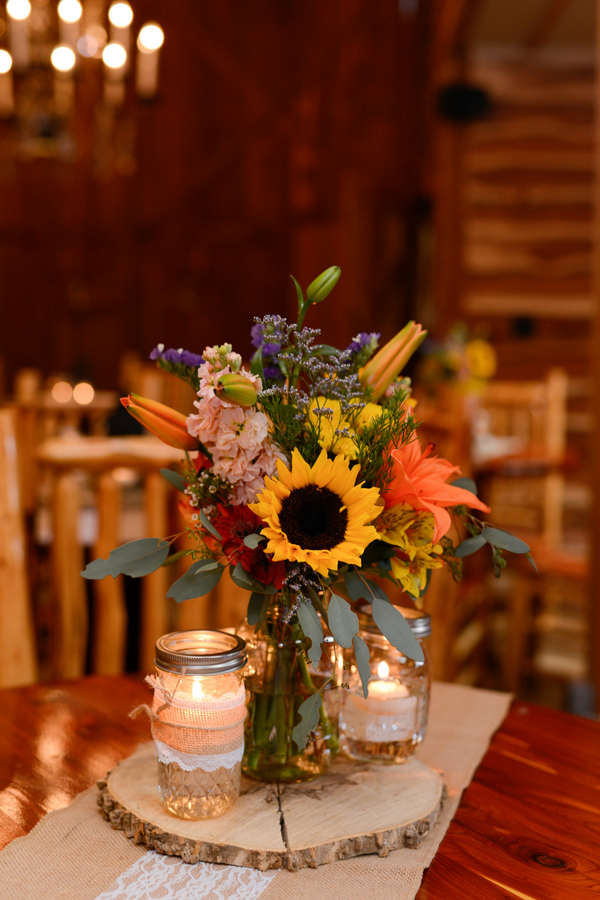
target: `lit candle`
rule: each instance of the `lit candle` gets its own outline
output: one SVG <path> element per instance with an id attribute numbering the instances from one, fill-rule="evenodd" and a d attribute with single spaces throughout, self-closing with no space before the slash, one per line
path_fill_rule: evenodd
<path id="1" fill-rule="evenodd" d="M 51 54 L 51 62 L 55 72 L 54 86 L 55 98 L 55 108 L 59 115 L 68 115 L 74 104 L 74 81 L 72 75 L 72 71 L 75 65 L 76 59 L 74 50 L 68 44 L 62 44 L 55 47 Z"/>
<path id="2" fill-rule="evenodd" d="M 188 819 L 198 819 L 219 816 L 228 810 L 238 796 L 240 787 L 241 764 L 244 748 L 245 691 L 242 674 L 247 659 L 245 642 L 240 637 L 222 632 L 201 630 L 173 633 L 160 638 L 156 645 L 156 676 L 147 676 L 155 692 L 151 716 L 153 737 L 157 748 L 159 793 L 166 808 L 177 816 Z"/>
<path id="3" fill-rule="evenodd" d="M 343 712 L 343 726 L 347 735 L 355 740 L 377 742 L 394 742 L 410 739 L 415 729 L 417 710 L 417 697 L 411 694 L 405 685 L 393 679 L 388 679 L 389 667 L 383 661 L 378 668 L 379 680 L 370 680 L 368 688 L 368 696 L 352 691 L 343 694 L 344 705 Z"/>
<path id="4" fill-rule="evenodd" d="M 105 100 L 110 104 L 116 106 L 121 104 L 125 98 L 125 92 L 124 77 L 127 59 L 127 53 L 124 47 L 120 43 L 110 42 L 103 48 L 102 57 L 105 67 L 105 80 L 104 84 Z"/>
<path id="5" fill-rule="evenodd" d="M 12 74 L 11 72 L 12 64 L 12 59 L 9 53 L 5 50 L 0 50 L 0 117 L 6 117 L 11 115 L 14 110 L 14 100 Z"/>
<path id="6" fill-rule="evenodd" d="M 9 17 L 9 41 L 12 58 L 15 69 L 20 70 L 26 69 L 30 63 L 31 52 L 30 47 L 30 23 L 31 3 L 27 0 L 7 0 L 6 11 Z"/>
<path id="7" fill-rule="evenodd" d="M 110 24 L 110 41 L 119 44 L 128 52 L 130 47 L 130 27 L 133 20 L 133 11 L 129 3 L 120 0 L 111 5 L 108 12 L 108 16 Z"/>
<path id="8" fill-rule="evenodd" d="M 137 41 L 138 51 L 136 73 L 136 90 L 140 97 L 148 98 L 155 95 L 158 87 L 159 56 L 161 47 L 164 41 L 164 33 L 158 24 L 150 22 L 145 24 L 140 31 Z"/>
<path id="9" fill-rule="evenodd" d="M 77 0 L 61 0 L 58 5 L 59 29 L 61 43 L 69 46 L 75 50 L 79 37 L 79 23 L 83 11 L 81 3 Z"/>

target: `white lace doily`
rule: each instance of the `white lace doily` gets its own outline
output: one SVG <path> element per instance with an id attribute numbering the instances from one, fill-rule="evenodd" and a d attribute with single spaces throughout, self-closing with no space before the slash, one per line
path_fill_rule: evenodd
<path id="1" fill-rule="evenodd" d="M 192 865 L 184 863 L 180 859 L 168 857 L 149 851 L 118 877 L 108 890 L 99 895 L 95 900 L 193 900 L 257 900 L 276 875 L 276 871 L 263 873 L 251 868 L 224 866 L 202 862 Z"/>

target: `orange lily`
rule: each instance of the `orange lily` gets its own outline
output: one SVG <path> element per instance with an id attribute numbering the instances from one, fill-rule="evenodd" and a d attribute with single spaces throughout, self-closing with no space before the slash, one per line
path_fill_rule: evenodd
<path id="1" fill-rule="evenodd" d="M 430 443 L 423 452 L 416 438 L 390 452 L 394 463 L 393 478 L 388 489 L 382 496 L 386 508 L 405 503 L 414 509 L 430 511 L 434 517 L 434 530 L 431 540 L 434 545 L 447 533 L 451 525 L 451 518 L 446 508 L 462 505 L 489 513 L 490 509 L 470 491 L 446 483 L 453 474 L 460 475 L 460 468 L 443 459 L 430 455 L 435 447 Z"/>
<path id="2" fill-rule="evenodd" d="M 424 340 L 427 334 L 420 325 L 411 320 L 400 332 L 378 351 L 375 355 L 359 372 L 359 378 L 363 387 L 370 385 L 373 392 L 372 398 L 375 402 L 383 395 L 385 391 L 395 380 L 412 355 Z"/>
<path id="3" fill-rule="evenodd" d="M 130 414 L 152 433 L 165 443 L 173 447 L 187 451 L 195 451 L 199 449 L 198 441 L 188 433 L 185 416 L 161 403 L 135 394 L 131 394 L 126 397 L 121 398 L 121 402 L 127 409 Z"/>

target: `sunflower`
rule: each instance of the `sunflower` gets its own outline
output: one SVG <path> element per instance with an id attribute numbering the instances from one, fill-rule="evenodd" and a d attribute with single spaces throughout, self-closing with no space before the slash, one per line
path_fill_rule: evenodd
<path id="1" fill-rule="evenodd" d="M 341 455 L 330 461 L 324 449 L 311 469 L 296 447 L 293 452 L 291 470 L 278 460 L 278 479 L 265 478 L 265 487 L 250 509 L 263 519 L 266 524 L 261 533 L 269 539 L 266 550 L 277 561 L 305 562 L 315 571 L 325 577 L 341 563 L 361 565 L 360 557 L 367 545 L 378 537 L 376 529 L 370 524 L 379 514 L 381 508 L 378 488 L 365 488 L 355 483 L 359 467 L 350 468 L 349 462 Z"/>

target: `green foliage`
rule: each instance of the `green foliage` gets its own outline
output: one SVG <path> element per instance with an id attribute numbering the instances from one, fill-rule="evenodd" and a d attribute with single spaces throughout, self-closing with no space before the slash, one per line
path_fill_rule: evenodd
<path id="1" fill-rule="evenodd" d="M 396 607 L 390 603 L 375 598 L 372 603 L 372 612 L 375 623 L 384 636 L 399 652 L 416 661 L 425 661 L 422 647 L 414 636 L 409 624 Z"/>
<path id="2" fill-rule="evenodd" d="M 363 690 L 364 697 L 367 698 L 368 694 L 368 683 L 371 675 L 370 664 L 370 652 L 368 647 L 364 640 L 358 634 L 353 637 L 353 644 L 355 657 L 360 678 Z"/>
<path id="3" fill-rule="evenodd" d="M 265 594 L 272 594 L 276 593 L 276 589 L 272 584 L 266 585 L 253 578 L 243 567 L 240 562 L 234 567 L 230 567 L 230 575 L 235 584 L 244 589 L 254 592 Z"/>
<path id="4" fill-rule="evenodd" d="M 146 538 L 129 542 L 110 551 L 108 559 L 97 559 L 89 563 L 81 574 L 85 578 L 91 580 L 100 580 L 110 575 L 114 578 L 121 574 L 128 575 L 132 577 L 140 577 L 152 573 L 162 566 L 167 558 L 170 544 L 168 541 L 156 538 Z"/>
<path id="5" fill-rule="evenodd" d="M 353 611 L 349 603 L 341 597 L 332 593 L 328 606 L 329 627 L 336 642 L 341 646 L 349 649 L 352 645 L 352 639 L 354 635 L 358 633 L 359 627 L 358 617 Z"/>
<path id="6" fill-rule="evenodd" d="M 315 609 L 309 604 L 301 600 L 296 612 L 302 631 L 306 638 L 310 639 L 311 645 L 307 651 L 310 661 L 315 668 L 317 667 L 321 658 L 321 643 L 323 640 L 323 629 L 318 615 Z"/>
<path id="7" fill-rule="evenodd" d="M 412 414 L 406 415 L 405 396 L 404 391 L 396 391 L 388 401 L 381 414 L 364 427 L 355 439 L 357 450 L 356 460 L 360 466 L 360 481 L 364 481 L 369 486 L 376 486 L 383 492 L 389 485 L 393 475 L 393 460 L 389 452 L 389 448 L 407 443 L 412 437 L 416 427 Z"/>
<path id="8" fill-rule="evenodd" d="M 192 564 L 186 573 L 173 584 L 167 593 L 167 597 L 179 602 L 204 596 L 209 593 L 217 584 L 224 570 L 225 566 L 211 559 L 203 559 L 198 562 Z"/>
<path id="9" fill-rule="evenodd" d="M 171 469 L 161 468 L 160 471 L 161 475 L 178 490 L 183 493 L 185 491 L 186 483 L 184 478 L 178 473 Z"/>
<path id="10" fill-rule="evenodd" d="M 255 626 L 255 632 L 261 627 L 265 620 L 272 597 L 272 595 L 257 592 L 253 592 L 250 597 L 248 605 L 247 618 L 249 624 Z"/>
<path id="11" fill-rule="evenodd" d="M 302 720 L 293 728 L 292 737 L 297 746 L 299 751 L 304 750 L 308 742 L 310 735 L 319 725 L 322 702 L 322 698 L 320 692 L 316 692 L 309 697 L 301 704 L 298 711 Z"/>

